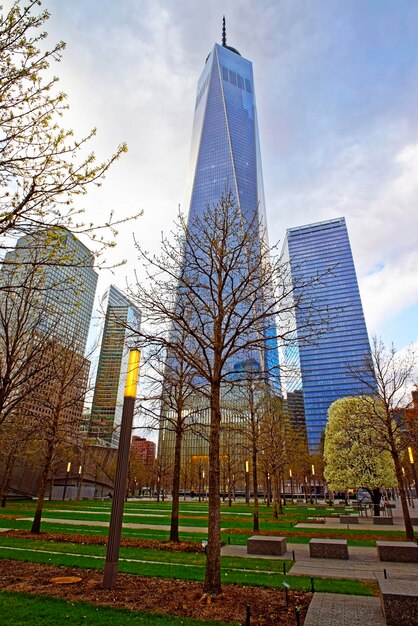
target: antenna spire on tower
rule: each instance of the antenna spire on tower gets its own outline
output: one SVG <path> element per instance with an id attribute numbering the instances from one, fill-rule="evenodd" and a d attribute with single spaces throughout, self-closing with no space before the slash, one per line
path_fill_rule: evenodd
<path id="1" fill-rule="evenodd" d="M 226 31 L 225 16 L 223 16 L 222 34 L 222 46 L 225 47 L 226 47 Z"/>

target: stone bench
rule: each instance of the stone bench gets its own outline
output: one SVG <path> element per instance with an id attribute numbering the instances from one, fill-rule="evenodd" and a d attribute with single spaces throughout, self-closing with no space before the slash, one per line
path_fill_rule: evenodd
<path id="1" fill-rule="evenodd" d="M 344 515 L 340 514 L 339 519 L 340 523 L 343 524 L 359 524 L 359 517 L 356 515 Z"/>
<path id="2" fill-rule="evenodd" d="M 347 540 L 312 538 L 309 543 L 309 551 L 311 559 L 312 558 L 344 559 L 345 560 L 349 559 L 348 551 Z"/>
<path id="3" fill-rule="evenodd" d="M 416 517 L 410 516 L 411 522 L 413 526 L 418 526 L 418 517 Z"/>
<path id="4" fill-rule="evenodd" d="M 414 562 L 418 563 L 418 546 L 413 542 L 389 541 L 376 541 L 377 553 L 380 561 L 407 562 Z"/>
<path id="5" fill-rule="evenodd" d="M 247 539 L 247 554 L 259 555 L 282 556 L 287 552 L 287 543 L 285 537 L 261 536 L 253 536 Z"/>
<path id="6" fill-rule="evenodd" d="M 373 521 L 373 525 L 393 525 L 393 519 L 392 517 L 378 516 L 374 516 L 372 517 Z"/>
<path id="7" fill-rule="evenodd" d="M 382 609 L 388 626 L 401 626 L 418 624 L 418 581 L 395 579 L 386 579 L 379 577 L 378 581 L 381 597 Z"/>

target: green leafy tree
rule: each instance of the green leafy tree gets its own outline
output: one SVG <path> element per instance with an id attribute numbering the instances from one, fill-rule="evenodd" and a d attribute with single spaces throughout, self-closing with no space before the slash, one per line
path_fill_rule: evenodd
<path id="1" fill-rule="evenodd" d="M 351 369 L 352 374 L 361 382 L 364 387 L 369 389 L 369 395 L 362 397 L 365 415 L 370 417 L 367 421 L 367 427 L 373 430 L 375 439 L 382 450 L 389 452 L 394 464 L 397 482 L 405 524 L 407 537 L 411 542 L 414 538 L 414 532 L 409 512 L 402 468 L 402 463 L 408 447 L 416 445 L 418 438 L 417 419 L 414 413 L 409 418 L 406 409 L 410 403 L 410 391 L 416 375 L 416 355 L 412 346 L 399 353 L 392 344 L 389 348 L 375 336 L 372 343 L 371 358 L 365 360 L 362 365 Z"/>
<path id="2" fill-rule="evenodd" d="M 387 450 L 382 449 L 382 439 L 376 435 L 374 426 L 376 413 L 380 411 L 379 400 L 362 397 L 346 397 L 335 401 L 328 410 L 328 420 L 325 433 L 324 455 L 325 465 L 324 475 L 331 489 L 345 491 L 350 488 L 366 488 L 369 492 L 375 505 L 375 514 L 379 515 L 380 493 L 380 487 L 392 487 L 396 485 L 396 478 L 393 461 L 390 454 Z"/>
<path id="3" fill-rule="evenodd" d="M 7 14 L 0 14 L 0 230 L 0 250 L 13 246 L 13 238 L 31 231 L 36 228 L 54 225 L 68 228 L 77 232 L 85 232 L 105 243 L 101 235 L 97 237 L 97 229 L 102 227 L 79 222 L 80 209 L 74 205 L 74 199 L 86 193 L 89 185 L 94 184 L 98 185 L 110 166 L 127 149 L 125 144 L 120 145 L 110 158 L 100 163 L 96 162 L 95 156 L 89 147 L 96 130 L 92 130 L 86 137 L 76 138 L 72 130 L 64 130 L 59 123 L 67 106 L 67 94 L 57 90 L 58 78 L 51 75 L 49 66 L 60 61 L 65 45 L 62 41 L 46 50 L 44 41 L 48 34 L 43 29 L 49 17 L 48 11 L 36 12 L 41 3 L 37 0 L 16 0 Z M 111 216 L 107 223 L 101 226 L 113 228 L 116 224 Z"/>

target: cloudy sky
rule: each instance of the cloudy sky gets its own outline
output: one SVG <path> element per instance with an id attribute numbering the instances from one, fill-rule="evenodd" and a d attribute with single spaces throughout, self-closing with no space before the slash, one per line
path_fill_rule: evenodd
<path id="1" fill-rule="evenodd" d="M 96 220 L 105 219 L 111 209 L 120 217 L 143 210 L 143 217 L 121 229 L 118 247 L 107 255 L 111 261 L 127 258 L 128 263 L 113 274 L 102 271 L 99 282 L 99 296 L 110 281 L 122 288 L 132 280 L 136 264 L 132 232 L 144 247 L 156 251 L 162 231 L 169 231 L 179 205 L 188 209 L 184 198 L 196 86 L 206 57 L 216 41 L 220 43 L 222 14 L 226 14 L 228 42 L 253 62 L 260 132 L 270 241 L 283 240 L 286 228 L 342 216 L 346 217 L 369 331 L 400 348 L 418 339 L 418 3 L 414 0 L 256 0 L 230 0 L 203 2 L 192 0 L 45 0 L 43 4 L 52 14 L 47 26 L 51 43 L 63 39 L 67 44 L 62 63 L 55 68 L 71 107 L 65 122 L 80 135 L 95 125 L 99 130 L 94 146 L 99 157 L 106 157 L 122 140 L 128 142 L 129 152 L 116 164 L 99 191 L 89 194 L 85 204 Z"/>

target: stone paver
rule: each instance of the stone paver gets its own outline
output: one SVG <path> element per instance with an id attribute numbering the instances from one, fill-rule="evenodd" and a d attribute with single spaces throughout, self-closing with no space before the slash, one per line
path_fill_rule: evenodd
<path id="1" fill-rule="evenodd" d="M 347 595 L 343 594 L 315 593 L 309 607 L 304 626 L 385 626 L 386 623 L 382 612 L 379 598 Z"/>
<path id="2" fill-rule="evenodd" d="M 42 521 L 51 523 L 69 525 L 97 527 L 109 527 L 109 522 L 105 521 L 97 521 L 73 519 L 73 520 L 57 518 L 52 518 L 44 517 Z M 170 525 L 160 525 L 128 523 L 124 522 L 123 525 L 124 528 L 139 529 L 149 529 L 170 531 Z M 179 526 L 179 532 L 185 532 L 207 533 L 207 528 L 203 527 L 183 526 Z M 29 517 L 27 518 L 19 518 L 20 520 L 33 521 L 33 517 Z"/>

